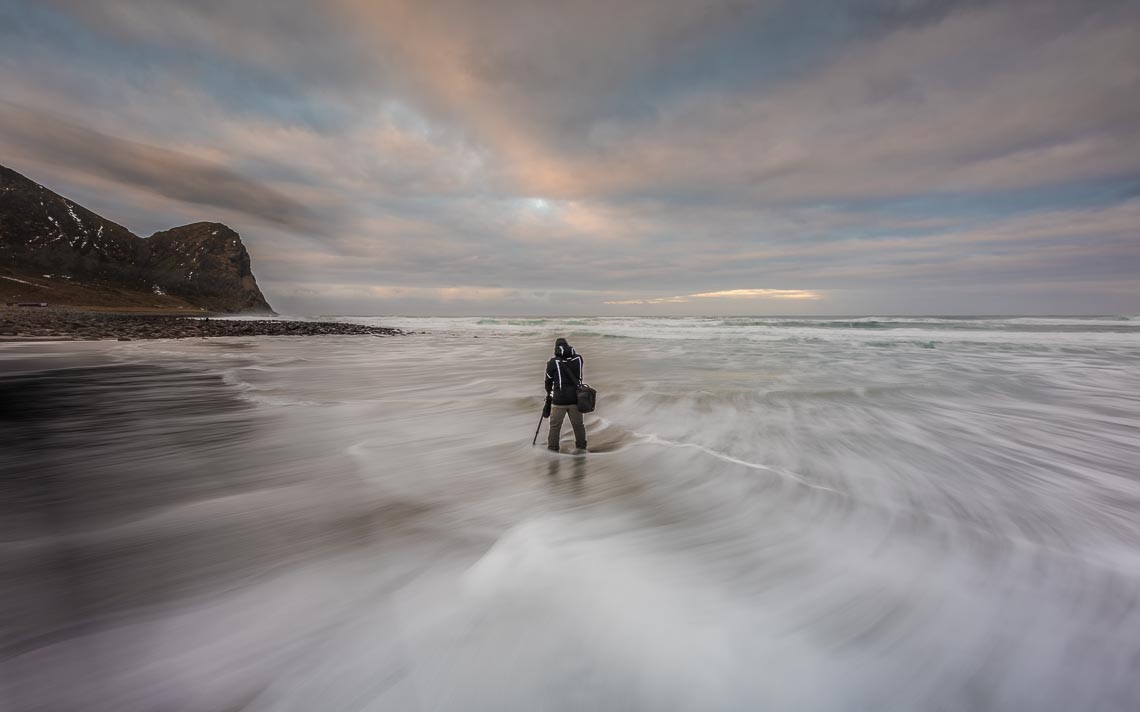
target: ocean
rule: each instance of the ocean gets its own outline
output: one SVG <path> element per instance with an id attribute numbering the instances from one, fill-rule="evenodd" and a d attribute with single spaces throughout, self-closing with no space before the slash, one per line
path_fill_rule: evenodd
<path id="1" fill-rule="evenodd" d="M 417 332 L 404 337 L 341 336 L 0 344 L 0 708 L 15 710 L 345 710 L 1035 710 L 1140 710 L 1140 316 L 1125 317 L 607 318 L 563 319 L 336 317 Z M 541 408 L 543 370 L 557 336 L 565 336 L 585 357 L 585 380 L 599 390 L 598 411 L 586 416 L 590 453 L 574 457 L 568 423 L 561 455 L 531 445 Z"/>

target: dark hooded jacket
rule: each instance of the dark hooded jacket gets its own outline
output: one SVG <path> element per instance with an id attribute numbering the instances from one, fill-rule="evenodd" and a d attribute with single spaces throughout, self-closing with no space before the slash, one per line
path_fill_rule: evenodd
<path id="1" fill-rule="evenodd" d="M 557 405 L 577 405 L 577 389 L 582 380 L 583 374 L 583 360 L 565 340 L 559 339 L 555 348 L 555 356 L 547 362 L 545 376 L 545 391 L 552 396 L 552 404 Z"/>

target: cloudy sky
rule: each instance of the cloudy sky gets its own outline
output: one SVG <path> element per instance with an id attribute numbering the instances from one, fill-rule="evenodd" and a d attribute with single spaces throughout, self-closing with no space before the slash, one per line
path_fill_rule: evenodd
<path id="1" fill-rule="evenodd" d="M 1132 0 L 855 0 L 578 0 L 574 2 L 430 0 L 0 0 L 0 161 L 142 235 L 198 219 L 225 222 L 243 235 L 264 293 L 282 313 L 570 314 L 1140 313 L 1140 4 Z"/>

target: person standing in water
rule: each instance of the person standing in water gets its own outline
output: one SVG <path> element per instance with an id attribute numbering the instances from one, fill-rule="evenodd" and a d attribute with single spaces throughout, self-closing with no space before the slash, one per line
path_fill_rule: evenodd
<path id="1" fill-rule="evenodd" d="M 558 452 L 563 418 L 568 416 L 574 432 L 576 449 L 584 451 L 587 446 L 586 433 L 583 417 L 577 406 L 577 391 L 583 377 L 583 359 L 564 338 L 558 338 L 555 343 L 554 357 L 549 360 L 546 367 L 544 387 L 551 407 L 548 440 L 548 449 Z"/>

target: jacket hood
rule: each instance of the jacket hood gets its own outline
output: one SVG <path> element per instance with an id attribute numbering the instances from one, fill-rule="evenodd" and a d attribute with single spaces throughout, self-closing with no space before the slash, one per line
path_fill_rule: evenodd
<path id="1" fill-rule="evenodd" d="M 573 357 L 576 353 L 571 345 L 564 339 L 559 338 L 556 342 L 554 352 L 554 357 L 564 359 Z"/>

